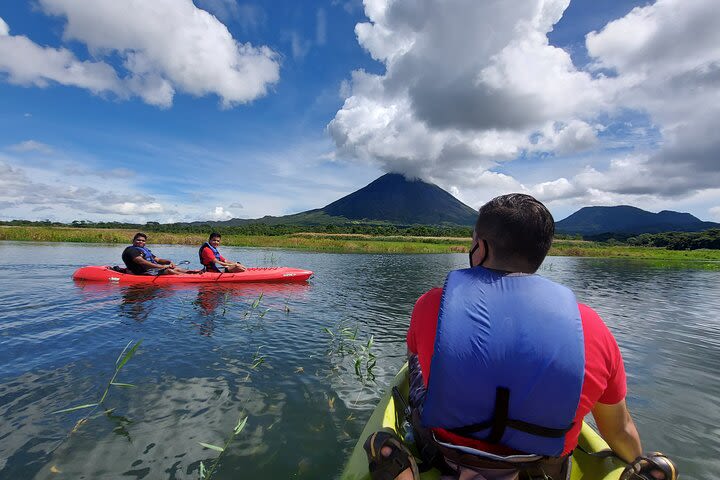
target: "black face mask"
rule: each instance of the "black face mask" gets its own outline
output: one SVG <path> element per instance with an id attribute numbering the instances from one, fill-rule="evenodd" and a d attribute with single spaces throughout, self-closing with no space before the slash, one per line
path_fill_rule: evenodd
<path id="1" fill-rule="evenodd" d="M 484 238 L 482 241 L 485 250 L 484 255 L 481 260 L 478 266 L 482 266 L 482 264 L 486 261 L 488 254 L 488 244 L 487 242 Z M 479 247 L 479 242 L 476 242 L 475 246 L 473 247 L 469 253 L 469 260 L 470 268 L 474 267 L 472 259 L 474 253 Z"/>

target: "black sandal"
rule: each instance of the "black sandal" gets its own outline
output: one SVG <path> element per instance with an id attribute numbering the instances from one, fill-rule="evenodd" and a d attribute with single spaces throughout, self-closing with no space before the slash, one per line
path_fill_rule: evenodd
<path id="1" fill-rule="evenodd" d="M 624 469 L 619 480 L 677 480 L 678 471 L 676 466 L 670 459 L 660 452 L 651 452 L 638 457 Z M 652 474 L 652 472 L 659 472 L 664 475 L 659 479 Z"/>
<path id="2" fill-rule="evenodd" d="M 368 437 L 363 446 L 368 456 L 370 476 L 372 480 L 392 480 L 405 470 L 410 468 L 412 472 L 414 480 L 420 480 L 420 476 L 417 464 L 413 455 L 394 433 L 383 431 L 379 431 L 374 433 Z M 389 456 L 382 455 L 381 451 L 383 447 L 389 447 L 392 451 Z"/>

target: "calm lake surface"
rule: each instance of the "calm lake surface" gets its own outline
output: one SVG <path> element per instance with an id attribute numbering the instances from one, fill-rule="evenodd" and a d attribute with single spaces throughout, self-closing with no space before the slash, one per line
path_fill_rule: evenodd
<path id="1" fill-rule="evenodd" d="M 122 246 L 0 242 L 0 478 L 33 479 L 198 478 L 200 460 L 209 465 L 218 453 L 201 447 L 198 442 L 223 445 L 240 417 L 248 416 L 247 425 L 227 450 L 214 479 L 331 479 L 337 477 L 373 408 L 405 358 L 405 334 L 415 299 L 430 287 L 442 285 L 448 270 L 466 267 L 467 255 L 385 255 L 325 254 L 279 250 L 223 248 L 223 255 L 251 266 L 282 265 L 312 269 L 316 277 L 301 285 L 189 286 L 178 288 L 138 288 L 74 283 L 70 275 L 81 265 L 118 263 Z M 662 269 L 640 262 L 550 256 L 539 273 L 572 287 L 579 300 L 596 308 L 617 338 L 625 360 L 629 385 L 628 402 L 642 436 L 644 449 L 664 451 L 678 462 L 684 480 L 720 478 L 720 273 L 679 268 Z M 135 388 L 112 387 L 104 404 L 113 413 L 96 412 L 73 432 L 86 410 L 51 415 L 54 411 L 97 401 L 115 370 L 115 361 L 128 342 L 143 341 L 115 381 L 136 384 Z M 159 257 L 197 262 L 196 247 L 150 245 Z M 369 351 L 378 359 L 370 377 L 364 365 L 356 374 L 355 359 L 369 360 L 363 349 L 371 335 L 375 340 Z"/>

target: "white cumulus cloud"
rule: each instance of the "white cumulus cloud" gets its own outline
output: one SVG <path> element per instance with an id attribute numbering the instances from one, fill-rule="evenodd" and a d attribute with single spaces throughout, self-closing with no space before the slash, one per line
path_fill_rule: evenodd
<path id="1" fill-rule="evenodd" d="M 42 153 L 52 153 L 53 149 L 49 145 L 33 140 L 28 140 L 12 145 L 7 148 L 13 151 L 22 153 L 36 151 Z"/>
<path id="2" fill-rule="evenodd" d="M 515 158 L 524 151 L 545 150 L 570 153 L 587 149 L 596 143 L 595 129 L 584 118 L 605 107 L 612 85 L 576 68 L 567 52 L 549 44 L 547 35 L 569 4 L 568 0 L 541 1 L 527 0 L 516 2 L 459 0 L 432 2 L 367 0 L 364 7 L 370 22 L 358 24 L 356 30 L 359 42 L 376 59 L 384 63 L 387 72 L 381 76 L 359 71 L 353 73 L 350 93 L 328 128 L 341 153 L 379 163 L 384 169 L 459 184 L 467 183 L 466 171 L 473 168 L 487 169 Z"/>
<path id="3" fill-rule="evenodd" d="M 717 221 L 720 221 L 720 206 L 716 206 L 709 209 L 709 212 L 713 219 Z"/>
<path id="4" fill-rule="evenodd" d="M 624 79 L 626 87 L 618 92 L 618 103 L 647 112 L 659 126 L 664 140 L 663 146 L 646 163 L 647 183 L 656 183 L 655 192 L 670 196 L 683 195 L 699 189 L 712 188 L 720 184 L 720 138 L 715 131 L 717 120 L 720 116 L 720 28 L 720 10 L 714 0 L 658 0 L 654 4 L 634 9 L 626 16 L 611 22 L 600 31 L 589 33 L 586 41 L 589 54 L 595 58 L 597 66 L 616 70 L 619 79 Z M 628 171 L 627 182 L 631 190 L 637 179 L 631 178 L 632 171 Z M 618 182 L 616 191 L 623 192 L 623 182 Z"/>
<path id="5" fill-rule="evenodd" d="M 212 211 L 206 214 L 206 216 L 209 220 L 220 221 L 228 220 L 234 217 L 233 213 L 226 210 L 221 206 L 216 206 Z"/>
<path id="6" fill-rule="evenodd" d="M 548 34 L 563 15 L 570 0 L 473 1 L 364 0 L 365 12 L 369 20 L 356 26 L 357 41 L 386 69 L 381 75 L 357 70 L 343 87 L 344 104 L 327 127 L 339 155 L 370 162 L 384 169 L 427 179 L 456 190 L 462 199 L 488 199 L 470 192 L 482 183 L 493 192 L 506 188 L 533 193 L 548 201 L 574 200 L 591 203 L 643 198 L 686 198 L 720 184 L 720 137 L 714 131 L 720 112 L 720 12 L 715 0 L 661 0 L 635 9 L 596 32 L 588 32 L 585 43 L 592 63 L 583 69 L 575 65 L 567 51 L 549 44 Z M 567 158 L 559 171 L 546 170 L 550 177 L 526 185 L 508 175 L 484 175 L 502 170 L 504 164 L 531 154 Z M 636 150 L 609 158 L 606 151 L 594 161 L 591 156 L 614 145 L 610 126 L 617 116 L 628 111 L 648 119 L 649 125 L 640 140 L 630 136 L 617 138 Z M 658 143 L 649 139 L 659 131 Z"/>
<path id="7" fill-rule="evenodd" d="M 10 36 L 5 21 L 0 26 L 0 70 L 7 73 L 11 82 L 27 85 L 46 86 L 49 81 L 86 88 L 96 93 L 111 92 L 123 98 L 132 95 L 140 96 L 146 103 L 166 107 L 171 105 L 176 91 L 198 96 L 216 94 L 225 108 L 251 101 L 266 94 L 269 87 L 279 80 L 278 55 L 266 46 L 255 46 L 235 40 L 225 26 L 215 17 L 204 10 L 195 7 L 191 0 L 158 0 L 150 2 L 139 0 L 101 0 L 80 3 L 70 0 L 39 0 L 40 7 L 47 14 L 62 17 L 66 20 L 63 35 L 65 41 L 78 41 L 84 43 L 95 59 L 119 57 L 123 65 L 118 71 L 107 61 L 81 61 L 68 49 L 43 47 L 22 36 Z"/>
<path id="8" fill-rule="evenodd" d="M 33 42 L 25 36 L 19 35 L 11 35 L 7 23 L 0 17 L 0 72 L 6 73 L 8 82 L 21 85 L 32 85 L 40 87 L 46 87 L 52 82 L 88 89 L 94 93 L 107 92 L 123 93 L 124 89 L 114 69 L 109 65 L 103 62 L 83 61 L 78 60 L 70 50 L 62 48 L 43 47 Z"/>

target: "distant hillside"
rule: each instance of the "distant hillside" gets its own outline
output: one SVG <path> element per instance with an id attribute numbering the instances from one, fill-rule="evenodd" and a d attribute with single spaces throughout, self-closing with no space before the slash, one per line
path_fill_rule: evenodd
<path id="1" fill-rule="evenodd" d="M 712 222 L 705 222 L 690 214 L 665 210 L 658 213 L 654 213 L 630 206 L 616 206 L 604 207 L 583 207 L 568 217 L 556 223 L 556 232 L 563 234 L 579 234 L 585 236 L 599 235 L 608 233 L 631 234 L 656 233 L 673 231 L 694 232 L 720 227 L 720 224 Z"/>
<path id="2" fill-rule="evenodd" d="M 419 180 L 409 180 L 399 174 L 386 174 L 364 187 L 321 208 L 296 214 L 278 217 L 267 216 L 259 219 L 233 219 L 222 222 L 212 222 L 213 225 L 226 226 L 244 225 L 250 223 L 264 223 L 270 225 L 316 225 L 343 224 L 353 222 L 376 224 L 411 225 L 415 224 L 428 225 L 444 225 L 448 224 L 470 226 L 474 224 L 478 212 L 460 201 L 436 185 Z"/>

